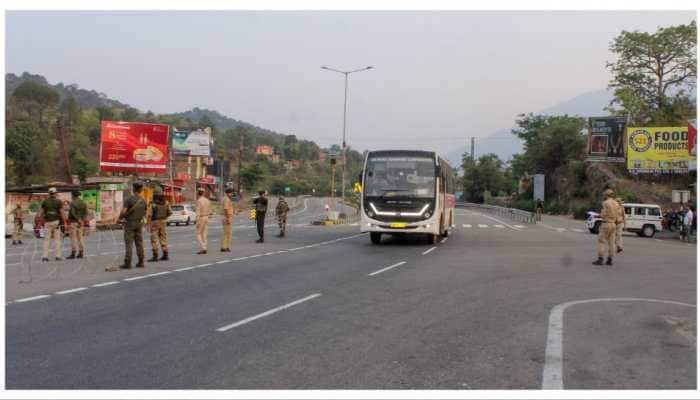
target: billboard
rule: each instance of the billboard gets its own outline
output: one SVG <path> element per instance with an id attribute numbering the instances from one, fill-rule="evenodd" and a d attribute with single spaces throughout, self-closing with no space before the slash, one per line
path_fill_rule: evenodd
<path id="1" fill-rule="evenodd" d="M 174 155 L 199 156 L 210 157 L 210 140 L 211 128 L 206 128 L 204 129 L 198 129 L 194 131 L 185 131 L 173 130 L 172 150 Z"/>
<path id="2" fill-rule="evenodd" d="M 162 173 L 166 172 L 168 137 L 169 125 L 133 122 L 101 121 L 100 171 L 123 172 L 139 172 Z"/>
<path id="3" fill-rule="evenodd" d="M 545 174 L 534 174 L 534 183 L 533 196 L 535 201 L 540 200 L 544 201 L 545 197 Z"/>
<path id="4" fill-rule="evenodd" d="M 691 156 L 691 160 L 689 162 L 689 170 L 694 171 L 696 170 L 697 158 L 697 133 L 696 120 L 690 120 L 688 127 L 688 147 L 689 155 Z"/>
<path id="5" fill-rule="evenodd" d="M 688 142 L 688 127 L 635 127 L 627 129 L 627 169 L 633 173 L 687 173 L 689 161 L 693 158 L 689 155 Z"/>
<path id="6" fill-rule="evenodd" d="M 589 158 L 603 161 L 614 162 L 625 162 L 625 142 L 624 137 L 626 121 L 625 117 L 594 117 L 589 119 Z"/>

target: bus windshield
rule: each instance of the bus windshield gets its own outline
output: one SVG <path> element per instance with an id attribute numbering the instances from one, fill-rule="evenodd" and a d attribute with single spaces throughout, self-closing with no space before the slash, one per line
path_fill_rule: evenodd
<path id="1" fill-rule="evenodd" d="M 428 157 L 389 157 L 379 156 L 369 158 L 366 167 L 364 191 L 366 196 L 399 197 L 435 197 L 435 161 Z"/>

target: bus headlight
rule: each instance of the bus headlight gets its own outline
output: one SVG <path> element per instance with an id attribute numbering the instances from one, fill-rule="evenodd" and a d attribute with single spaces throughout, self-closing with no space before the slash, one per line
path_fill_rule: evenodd
<path id="1" fill-rule="evenodd" d="M 426 219 L 430 218 L 431 214 L 430 212 L 425 212 L 427 213 L 423 213 L 425 214 L 423 215 L 425 219 Z"/>
<path id="2" fill-rule="evenodd" d="M 371 211 L 367 211 L 367 215 L 371 218 L 374 217 L 374 213 L 370 210 Z"/>

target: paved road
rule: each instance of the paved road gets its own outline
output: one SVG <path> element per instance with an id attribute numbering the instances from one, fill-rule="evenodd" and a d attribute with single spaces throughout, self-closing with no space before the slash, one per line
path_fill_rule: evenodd
<path id="1" fill-rule="evenodd" d="M 357 226 L 297 227 L 287 239 L 272 238 L 257 246 L 242 228 L 233 253 L 212 253 L 201 259 L 190 255 L 192 237 L 184 233 L 183 248 L 176 248 L 177 262 L 149 264 L 145 271 L 105 274 L 99 273 L 86 284 L 83 272 L 59 279 L 60 285 L 48 279 L 23 284 L 7 282 L 10 303 L 6 307 L 6 384 L 9 389 L 51 388 L 112 389 L 535 389 L 696 388 L 696 248 L 687 244 L 628 237 L 625 251 L 612 268 L 592 268 L 594 235 L 565 228 L 525 225 L 461 209 L 449 239 L 433 247 L 415 239 L 388 238 L 375 247 Z M 322 210 L 322 202 L 310 198 L 305 209 L 294 216 L 300 224 Z M 21 285 L 34 287 L 34 291 L 14 288 Z"/>

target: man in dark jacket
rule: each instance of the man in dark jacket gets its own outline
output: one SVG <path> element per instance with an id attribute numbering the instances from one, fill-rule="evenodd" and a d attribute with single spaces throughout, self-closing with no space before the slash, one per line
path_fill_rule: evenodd
<path id="1" fill-rule="evenodd" d="M 265 191 L 260 190 L 258 197 L 253 200 L 254 207 L 256 212 L 256 219 L 257 231 L 259 235 L 259 239 L 255 242 L 260 243 L 264 243 L 264 232 L 265 220 L 268 204 L 268 200 L 265 195 Z"/>
<path id="2" fill-rule="evenodd" d="M 140 195 L 143 187 L 142 183 L 137 181 L 133 185 L 133 194 L 126 202 L 120 216 L 124 226 L 125 254 L 124 264 L 119 267 L 122 269 L 131 269 L 131 265 L 133 246 L 135 243 L 138 260 L 136 268 L 141 268 L 145 267 L 144 262 L 143 231 L 143 219 L 146 214 L 146 204 L 144 200 Z"/>

